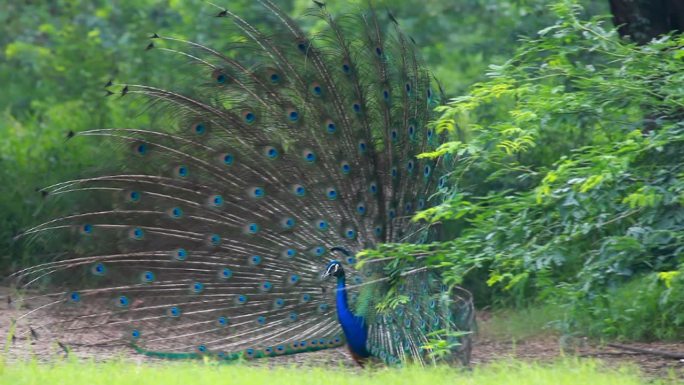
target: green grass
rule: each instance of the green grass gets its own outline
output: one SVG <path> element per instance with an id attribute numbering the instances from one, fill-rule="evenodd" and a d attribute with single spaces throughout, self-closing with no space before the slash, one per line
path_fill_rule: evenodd
<path id="1" fill-rule="evenodd" d="M 563 318 L 562 311 L 557 306 L 551 305 L 545 305 L 519 310 L 500 310 L 493 313 L 491 317 L 485 321 L 481 321 L 478 326 L 480 336 L 486 338 L 498 340 L 523 340 L 532 337 L 557 334 L 557 332 L 553 327 L 553 322 Z"/>
<path id="2" fill-rule="evenodd" d="M 574 318 L 577 322 L 577 328 L 584 331 L 589 337 L 605 337 L 623 340 L 670 341 L 681 341 L 684 337 L 684 274 L 673 271 L 673 279 L 666 284 L 658 273 L 651 273 L 635 278 L 628 282 L 608 291 L 605 295 L 593 303 L 578 302 L 574 310 Z"/>
<path id="3" fill-rule="evenodd" d="M 375 384 L 440 385 L 496 385 L 519 384 L 535 385 L 539 384 L 570 385 L 584 384 L 601 385 L 613 384 L 618 385 L 666 384 L 662 381 L 648 381 L 642 378 L 637 369 L 631 367 L 609 368 L 594 360 L 567 360 L 545 365 L 511 361 L 477 367 L 472 371 L 443 367 L 431 368 L 373 369 L 358 371 L 340 368 L 307 368 L 281 367 L 273 369 L 240 365 L 216 365 L 193 362 L 149 364 L 139 364 L 121 361 L 98 363 L 69 361 L 48 364 L 32 362 L 0 366 L 0 384 L 27 385 L 31 384 L 68 385 L 130 385 L 145 384 L 182 385 L 255 384 L 297 385 L 346 384 L 371 385 Z"/>

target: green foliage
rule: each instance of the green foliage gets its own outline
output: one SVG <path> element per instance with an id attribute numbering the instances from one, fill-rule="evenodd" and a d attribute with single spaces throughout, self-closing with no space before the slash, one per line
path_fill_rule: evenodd
<path id="1" fill-rule="evenodd" d="M 50 2 L 3 2 L 0 6 L 0 20 L 2 24 L 0 37 L 0 82 L 5 86 L 0 96 L 0 178 L 4 184 L 0 192 L 0 274 L 43 258 L 52 251 L 47 242 L 40 240 L 36 243 L 14 243 L 13 237 L 44 219 L 64 213 L 67 206 L 71 212 L 78 211 L 80 201 L 56 199 L 57 204 L 44 205 L 44 199 L 37 190 L 51 184 L 84 176 L 91 167 L 108 163 L 111 154 L 106 147 L 95 147 L 81 139 L 66 140 L 68 133 L 114 126 L 133 126 L 130 117 L 140 111 L 124 103 L 115 103 L 104 97 L 103 85 L 112 77 L 118 76 L 139 80 L 144 77 L 134 75 L 134 70 L 147 62 L 146 56 L 141 54 L 145 43 L 143 31 L 156 28 L 172 19 L 178 18 L 179 7 L 135 1 L 117 2 L 116 6 L 109 2 L 54 1 Z M 139 6 L 147 7 L 151 12 L 136 12 Z M 148 78 L 163 79 L 161 74 L 148 74 Z M 188 3 L 182 11 L 192 9 Z"/>
<path id="2" fill-rule="evenodd" d="M 624 285 L 610 289 L 595 296 L 591 303 L 582 303 L 572 309 L 573 329 L 586 330 L 588 335 L 614 337 L 630 340 L 670 340 L 681 339 L 684 326 L 684 313 L 682 307 L 684 300 L 684 281 L 680 272 L 661 272 L 642 276 Z"/>
<path id="3" fill-rule="evenodd" d="M 418 214 L 415 219 L 444 224 L 458 234 L 452 241 L 427 245 L 384 245 L 383 255 L 427 255 L 426 264 L 444 267 L 449 283 L 487 282 L 487 289 L 478 286 L 480 302 L 523 305 L 538 301 L 554 301 L 569 308 L 565 331 L 581 330 L 592 335 L 631 338 L 681 338 L 684 334 L 684 302 L 674 294 L 684 267 L 684 174 L 682 167 L 684 131 L 684 88 L 683 36 L 670 35 L 640 47 L 621 40 L 614 30 L 605 26 L 604 18 L 581 19 L 581 8 L 571 1 L 559 1 L 552 6 L 559 20 L 524 42 L 511 59 L 502 66 L 490 66 L 490 80 L 474 85 L 470 92 L 441 108 L 443 114 L 437 125 L 453 126 L 456 139 L 426 157 L 448 152 L 456 161 L 451 176 L 453 186 L 448 201 Z M 629 282 L 623 299 L 619 286 Z"/>
<path id="4" fill-rule="evenodd" d="M 462 345 L 460 338 L 471 334 L 471 332 L 443 330 L 438 330 L 428 334 L 427 343 L 422 348 L 428 351 L 428 356 L 436 360 L 444 360 L 451 356 L 458 347 Z"/>

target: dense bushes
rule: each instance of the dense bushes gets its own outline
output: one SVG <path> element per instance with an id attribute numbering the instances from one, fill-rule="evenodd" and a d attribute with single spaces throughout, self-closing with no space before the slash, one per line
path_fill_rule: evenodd
<path id="1" fill-rule="evenodd" d="M 526 305 L 536 301 L 555 301 L 568 311 L 561 323 L 565 330 L 600 336 L 635 338 L 675 338 L 684 336 L 684 279 L 684 121 L 684 37 L 666 36 L 640 47 L 624 41 L 599 18 L 586 21 L 579 19 L 579 7 L 572 2 L 562 1 L 553 6 L 559 22 L 539 32 L 537 38 L 526 40 L 506 65 L 490 67 L 490 80 L 474 86 L 467 95 L 455 99 L 442 109 L 443 114 L 437 126 L 454 129 L 456 139 L 429 156 L 448 153 L 457 160 L 450 175 L 453 185 L 447 202 L 417 215 L 417 219 L 444 223 L 460 232 L 454 240 L 431 245 L 387 245 L 383 252 L 407 258 L 420 253 L 430 254 L 429 263 L 444 266 L 450 281 L 473 286 L 485 303 Z M 477 285 L 473 282 L 486 282 L 488 289 Z"/>

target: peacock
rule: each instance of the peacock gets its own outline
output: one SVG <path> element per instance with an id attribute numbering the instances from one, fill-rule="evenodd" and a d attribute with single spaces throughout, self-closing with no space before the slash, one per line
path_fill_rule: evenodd
<path id="1" fill-rule="evenodd" d="M 440 203 L 446 192 L 450 158 L 424 159 L 416 156 L 436 149 L 447 135 L 430 124 L 433 109 L 445 97 L 420 57 L 415 42 L 401 31 L 396 18 L 369 5 L 354 15 L 333 16 L 322 2 L 314 1 L 307 15 L 316 21 L 316 33 L 306 34 L 300 25 L 270 0 L 258 0 L 259 26 L 221 6 L 208 17 L 230 30 L 225 36 L 239 36 L 226 51 L 160 33 L 151 34 L 147 51 L 177 59 L 190 80 L 190 86 L 158 86 L 110 81 L 104 87 L 113 102 L 128 100 L 154 112 L 158 118 L 150 128 L 101 128 L 69 133 L 69 145 L 80 137 L 94 137 L 113 143 L 120 152 L 120 164 L 105 164 L 96 174 L 39 189 L 47 200 L 73 195 L 89 209 L 60 215 L 18 235 L 27 241 L 54 236 L 67 241 L 67 250 L 13 275 L 17 291 L 13 304 L 28 306 L 15 321 L 16 336 L 51 338 L 64 348 L 125 345 L 146 356 L 166 358 L 209 358 L 228 361 L 294 354 L 347 345 L 354 360 L 362 365 L 374 358 L 389 364 L 469 361 L 474 312 L 468 291 L 443 284 L 439 273 L 420 256 L 405 258 L 362 258 L 358 252 L 392 242 L 424 243 L 434 240 L 438 231 L 411 219 L 416 212 Z"/>

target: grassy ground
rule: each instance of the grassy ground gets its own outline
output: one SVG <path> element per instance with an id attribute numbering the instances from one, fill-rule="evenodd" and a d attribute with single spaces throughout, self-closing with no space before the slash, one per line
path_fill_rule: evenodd
<path id="1" fill-rule="evenodd" d="M 573 385 L 582 384 L 605 385 L 675 384 L 676 380 L 644 380 L 635 367 L 606 368 L 596 360 L 565 360 L 545 365 L 511 361 L 477 367 L 472 372 L 449 368 L 418 368 L 353 370 L 341 368 L 304 368 L 286 367 L 272 368 L 237 365 L 219 365 L 196 363 L 139 364 L 119 361 L 101 363 L 69 361 L 49 364 L 31 363 L 0 365 L 0 383 L 19 385 L 39 384 L 62 385 L 136 385 L 213 384 L 276 384 L 281 385 L 294 384 L 298 385 L 317 384 L 347 384 L 370 385 L 376 384 L 439 385 L 443 384 L 476 385 L 536 384 Z"/>
<path id="2" fill-rule="evenodd" d="M 557 307 L 550 305 L 544 305 L 521 310 L 504 310 L 491 313 L 487 313 L 486 320 L 480 320 L 478 324 L 480 337 L 501 340 L 522 340 L 526 338 L 553 335 L 558 332 L 553 326 L 554 321 L 562 318 L 561 310 Z M 485 316 L 482 312 L 479 316 Z"/>
<path id="3" fill-rule="evenodd" d="M 382 367 L 365 370 L 358 370 L 344 348 L 278 358 L 278 360 L 258 360 L 228 365 L 220 365 L 209 362 L 168 362 L 146 359 L 125 349 L 118 351 L 85 351 L 68 360 L 61 359 L 60 349 L 50 340 L 27 341 L 19 338 L 13 343 L 8 339 L 3 356 L 0 342 L 0 384 L 94 385 L 179 384 L 187 385 L 252 384 L 302 385 L 311 384 L 396 384 L 425 385 L 456 384 L 460 385 L 553 384 L 626 384 L 684 384 L 684 366 L 677 361 L 645 355 L 631 355 L 602 346 L 560 346 L 558 333 L 547 325 L 556 317 L 558 309 L 550 307 L 538 307 L 522 311 L 480 312 L 479 330 L 472 360 L 473 371 L 467 371 L 451 368 L 427 368 L 389 369 Z M 665 346 L 657 345 L 657 349 L 669 351 L 682 351 L 683 345 L 677 343 Z M 97 357 L 98 363 L 84 359 L 78 362 L 76 357 Z M 8 311 L 3 312 L 0 302 L 0 318 L 13 315 Z M 11 351 L 25 351 L 26 355 L 11 355 Z"/>

